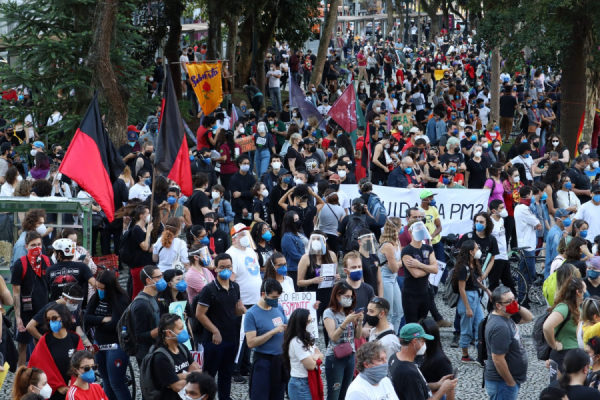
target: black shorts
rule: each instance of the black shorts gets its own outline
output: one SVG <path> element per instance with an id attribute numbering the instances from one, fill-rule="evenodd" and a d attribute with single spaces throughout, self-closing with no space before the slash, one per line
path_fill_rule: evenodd
<path id="1" fill-rule="evenodd" d="M 16 333 L 16 337 L 15 339 L 17 343 L 28 344 L 33 340 L 33 337 L 27 330 L 23 332 L 18 331 L 15 326 Z M 30 319 L 23 319 L 23 325 L 26 327 L 29 322 L 32 318 L 28 318 Z"/>

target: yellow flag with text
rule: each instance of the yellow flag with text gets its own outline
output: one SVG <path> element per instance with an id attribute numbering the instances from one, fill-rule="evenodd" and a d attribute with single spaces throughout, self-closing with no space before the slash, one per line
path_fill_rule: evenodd
<path id="1" fill-rule="evenodd" d="M 216 63 L 191 63 L 187 64 L 187 68 L 191 83 L 196 94 L 200 105 L 203 111 L 204 115 L 209 115 L 220 105 L 223 99 L 222 88 L 222 66 L 220 61 Z"/>

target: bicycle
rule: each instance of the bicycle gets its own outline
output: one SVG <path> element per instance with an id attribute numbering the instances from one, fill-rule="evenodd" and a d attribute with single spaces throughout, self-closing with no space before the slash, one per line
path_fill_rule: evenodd
<path id="1" fill-rule="evenodd" d="M 511 253 L 509 260 L 511 271 L 511 275 L 514 281 L 517 292 L 517 298 L 520 305 L 524 304 L 527 300 L 532 303 L 542 306 L 546 305 L 546 300 L 543 294 L 543 286 L 544 278 L 543 273 L 539 273 L 538 263 L 541 263 L 543 269 L 545 257 L 541 256 L 526 256 L 524 251 L 530 248 L 528 247 L 518 247 L 511 249 Z M 532 278 L 529 268 L 521 268 L 521 265 L 527 262 L 527 259 L 535 259 L 536 273 Z M 533 250 L 537 252 L 545 249 L 545 247 Z"/>

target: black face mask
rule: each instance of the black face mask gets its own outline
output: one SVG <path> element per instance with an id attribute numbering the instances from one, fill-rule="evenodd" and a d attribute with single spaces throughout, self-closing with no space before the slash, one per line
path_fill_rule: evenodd
<path id="1" fill-rule="evenodd" d="M 372 316 L 367 314 L 366 314 L 364 318 L 365 318 L 365 322 L 369 324 L 371 327 L 375 327 L 379 323 L 379 319 L 377 315 Z"/>
<path id="2" fill-rule="evenodd" d="M 207 232 L 211 232 L 214 227 L 215 223 L 213 222 L 206 222 L 205 220 L 204 225 L 205 229 L 206 227 Z"/>
<path id="3" fill-rule="evenodd" d="M 152 154 L 152 151 L 145 151 L 144 153 L 145 157 L 149 158 Z"/>
<path id="4" fill-rule="evenodd" d="M 457 147 L 453 149 L 453 150 L 455 154 L 459 152 L 459 148 Z"/>
<path id="5" fill-rule="evenodd" d="M 308 150 L 311 154 L 312 153 L 316 152 L 316 146 L 312 145 L 314 146 L 309 147 Z"/>
<path id="6" fill-rule="evenodd" d="M 329 184 L 329 188 L 337 192 L 339 189 L 339 184 Z"/>
<path id="7" fill-rule="evenodd" d="M 436 157 L 432 155 L 429 155 L 427 158 L 428 161 L 430 162 L 435 161 Z"/>
<path id="8" fill-rule="evenodd" d="M 302 221 L 300 220 L 296 220 L 298 221 L 294 221 L 295 226 L 297 229 L 301 229 L 302 227 Z"/>
<path id="9" fill-rule="evenodd" d="M 539 142 L 533 142 L 533 146 L 536 148 L 538 148 L 540 144 Z"/>

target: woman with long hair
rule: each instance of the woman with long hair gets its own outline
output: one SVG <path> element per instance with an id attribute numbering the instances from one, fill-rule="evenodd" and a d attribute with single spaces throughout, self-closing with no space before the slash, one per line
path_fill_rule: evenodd
<path id="1" fill-rule="evenodd" d="M 573 348 L 564 358 L 564 365 L 560 364 L 558 368 L 563 367 L 561 371 L 563 374 L 560 378 L 560 386 L 567 391 L 567 395 L 569 399 L 600 399 L 600 394 L 596 388 L 588 386 L 587 378 L 590 371 L 590 356 L 585 350 L 578 348 Z"/>
<path id="2" fill-rule="evenodd" d="M 577 329 L 577 334 L 579 346 L 583 348 L 582 344 L 587 344 L 592 338 L 600 336 L 600 299 L 595 296 L 586 298 L 582 303 L 581 308 L 581 319 Z"/>
<path id="3" fill-rule="evenodd" d="M 562 208 L 575 214 L 581 206 L 581 202 L 576 194 L 572 190 L 572 183 L 570 177 L 565 173 L 561 171 L 561 175 L 559 175 L 557 184 L 558 188 L 556 192 L 557 198 L 557 208 Z"/>
<path id="4" fill-rule="evenodd" d="M 183 271 L 176 269 L 169 269 L 163 272 L 163 278 L 167 283 L 167 288 L 160 292 L 156 296 L 159 308 L 160 314 L 161 315 L 169 313 L 170 304 L 174 302 L 186 302 L 186 308 L 185 310 L 188 316 L 193 316 L 194 314 L 191 308 L 189 299 L 187 293 L 187 289 L 188 285 L 184 279 Z"/>
<path id="5" fill-rule="evenodd" d="M 165 229 L 160 239 L 154 245 L 152 258 L 161 270 L 163 272 L 174 267 L 172 265 L 178 261 L 183 264 L 186 270 L 189 269 L 189 263 L 187 247 L 185 241 L 179 238 L 182 223 L 178 217 L 168 218 L 165 225 Z"/>
<path id="6" fill-rule="evenodd" d="M 48 379 L 45 373 L 40 369 L 34 367 L 32 368 L 28 368 L 22 365 L 16 372 L 13 379 L 13 385 L 12 389 L 11 400 L 21 400 L 23 396 L 29 393 L 33 393 L 39 395 L 45 399 L 49 399 L 52 393 L 52 389 L 48 383 Z"/>
<path id="7" fill-rule="evenodd" d="M 593 254 L 589 250 L 587 245 L 588 241 L 579 236 L 575 236 L 570 241 L 566 240 L 567 244 L 565 252 L 565 262 L 577 267 L 582 277 L 586 276 L 587 267 L 585 261 L 593 257 Z M 575 222 L 584 222 L 579 226 L 587 228 L 587 224 L 583 220 L 578 220 Z"/>
<path id="8" fill-rule="evenodd" d="M 252 214 L 254 222 L 260 222 L 264 223 L 270 220 L 268 207 L 269 203 L 269 192 L 266 187 L 264 183 L 260 182 L 256 182 L 252 188 L 251 191 L 253 198 Z"/>
<path id="9" fill-rule="evenodd" d="M 307 328 L 317 321 L 312 321 L 309 310 L 305 309 L 295 309 L 288 320 L 288 324 L 285 332 L 283 344 L 283 356 L 284 364 L 290 372 L 290 380 L 288 384 L 288 393 L 290 400 L 313 400 L 314 398 L 311 393 L 308 379 L 309 371 L 317 370 L 316 378 L 320 380 L 320 365 L 324 360 L 324 356 L 316 345 Z"/>
<path id="10" fill-rule="evenodd" d="M 344 281 L 334 284 L 329 304 L 323 315 L 324 326 L 330 338 L 330 342 L 325 355 L 325 372 L 327 384 L 327 400 L 345 399 L 347 390 L 352 380 L 355 366 L 355 351 L 354 338 L 360 338 L 362 334 L 363 311 L 354 312 L 356 304 L 356 295 L 352 287 Z"/>
<path id="11" fill-rule="evenodd" d="M 271 242 L 273 235 L 270 229 L 268 224 L 264 222 L 257 222 L 252 226 L 250 234 L 256 246 L 256 251 L 261 272 L 264 273 L 265 271 L 266 260 L 272 255 L 275 250 Z"/>
<path id="12" fill-rule="evenodd" d="M 5 183 L 1 187 L 0 192 L 0 196 L 4 196 L 9 197 L 13 196 L 19 182 L 23 180 L 22 176 L 19 173 L 18 168 L 12 167 L 7 170 L 5 178 Z"/>
<path id="13" fill-rule="evenodd" d="M 600 384 L 600 339 L 598 336 L 594 336 L 587 341 L 585 341 L 585 345 L 584 349 L 590 358 L 590 370 L 586 380 L 591 387 L 597 390 Z"/>
<path id="14" fill-rule="evenodd" d="M 404 276 L 404 272 L 401 266 L 401 248 L 398 236 L 402 227 L 401 219 L 397 217 L 389 217 L 384 224 L 383 231 L 379 241 L 380 245 L 378 253 L 383 284 L 384 297 L 389 301 L 391 307 L 388 319 L 394 328 L 394 332 L 398 332 L 403 314 L 402 299 L 401 290 L 398 284 L 397 279 L 399 275 Z"/>
<path id="15" fill-rule="evenodd" d="M 302 135 L 299 133 L 295 133 L 290 136 L 289 141 L 290 144 L 285 155 L 283 159 L 283 166 L 287 169 L 295 176 L 297 172 L 300 168 L 305 166 L 304 158 L 300 150 L 300 144 L 302 140 Z"/>
<path id="16" fill-rule="evenodd" d="M 265 262 L 265 271 L 264 275 L 263 280 L 269 279 L 269 278 L 277 280 L 281 285 L 284 293 L 295 293 L 294 283 L 291 277 L 287 276 L 287 263 L 285 258 L 283 254 L 279 252 L 274 252 Z"/>
<path id="17" fill-rule="evenodd" d="M 549 135 L 545 144 L 544 148 L 544 152 L 556 151 L 559 155 L 559 159 L 564 165 L 568 165 L 570 157 L 569 151 L 568 147 L 564 144 L 560 135 L 554 133 Z"/>
<path id="18" fill-rule="evenodd" d="M 577 326 L 580 320 L 580 306 L 582 303 L 587 288 L 582 278 L 571 278 L 560 287 L 550 314 L 543 325 L 543 332 L 546 340 L 551 349 L 550 356 L 550 360 L 556 361 L 561 374 L 565 372 L 565 366 L 563 363 L 568 352 L 579 347 L 576 332 Z M 589 366 L 589 356 L 587 360 Z"/>
<path id="19" fill-rule="evenodd" d="M 241 153 L 241 148 L 234 140 L 234 132 L 231 130 L 220 129 L 217 135 L 217 151 L 220 151 L 221 156 L 213 161 L 220 163 L 221 167 L 220 175 L 221 183 L 225 188 L 228 188 L 229 181 L 234 174 L 239 170 L 238 166 L 236 162 L 237 158 Z"/>
<path id="20" fill-rule="evenodd" d="M 132 399 L 125 378 L 129 357 L 120 347 L 116 328 L 121 317 L 130 303 L 130 299 L 121 287 L 114 272 L 107 270 L 99 274 L 96 280 L 97 290 L 87 307 L 84 318 L 86 328 L 94 327 L 94 343 L 101 347 L 108 345 L 108 349 L 99 351 L 96 356 L 96 360 L 100 374 L 104 383 L 104 388 L 109 399 Z"/>
<path id="21" fill-rule="evenodd" d="M 319 284 L 325 279 L 320 275 L 321 268 L 325 264 L 333 265 L 337 266 L 337 254 L 331 249 L 328 238 L 323 231 L 314 230 L 311 236 L 311 245 L 318 240 L 325 247 L 325 251 L 318 251 L 311 248 L 306 250 L 298 265 L 297 286 L 306 288 L 303 291 L 312 292 L 316 292 L 316 297 L 319 304 L 317 311 L 317 324 L 322 318 L 323 314 L 329 303 L 333 288 L 319 288 Z M 326 347 L 330 341 L 326 330 L 324 330 L 324 338 Z M 340 280 L 340 275 L 336 273 L 335 280 Z"/>
<path id="22" fill-rule="evenodd" d="M 226 187 L 219 184 L 214 184 L 211 189 L 211 199 L 212 197 L 211 206 L 212 210 L 218 215 L 218 224 L 219 228 L 225 232 L 229 232 L 229 224 L 234 221 L 235 214 L 232 210 L 231 202 L 225 199 Z"/>
<path id="23" fill-rule="evenodd" d="M 288 263 L 288 274 L 294 281 L 296 291 L 297 287 L 298 265 L 304 254 L 306 245 L 308 240 L 301 231 L 302 222 L 297 213 L 293 211 L 289 211 L 285 213 L 282 224 L 281 232 L 282 236 L 281 245 L 282 251 Z"/>
<path id="24" fill-rule="evenodd" d="M 111 397 L 106 394 L 101 385 L 94 383 L 96 379 L 95 372 L 99 367 L 94 360 L 94 355 L 90 352 L 86 350 L 74 352 L 71 358 L 71 367 L 70 372 L 71 376 L 76 377 L 75 381 L 70 387 L 68 391 L 68 400 L 87 400 L 91 398 L 102 399 L 106 397 L 110 398 L 117 398 L 120 400 L 126 397 Z M 129 398 L 131 397 L 129 393 Z"/>
<path id="25" fill-rule="evenodd" d="M 72 317 L 70 311 L 65 305 L 55 303 L 49 305 L 44 314 L 48 332 L 40 339 L 35 347 L 28 364 L 31 367 L 36 367 L 45 371 L 48 379 L 48 383 L 52 389 L 52 393 L 51 400 L 63 400 L 68 390 L 69 384 L 71 377 L 69 373 L 70 366 L 69 359 L 71 354 L 75 351 L 84 350 L 83 344 L 78 334 L 70 330 L 72 327 Z"/>
<path id="26" fill-rule="evenodd" d="M 134 244 L 135 264 L 129 266 L 131 270 L 131 279 L 133 284 L 132 299 L 135 299 L 138 293 L 144 289 L 139 275 L 143 267 L 147 265 L 155 265 L 152 254 L 153 249 L 151 237 L 154 225 L 151 221 L 151 216 L 148 206 L 139 204 L 141 205 L 136 206 L 131 215 L 131 238 Z"/>
<path id="27" fill-rule="evenodd" d="M 494 200 L 501 200 L 504 204 L 504 189 L 503 184 L 501 178 L 503 163 L 498 162 L 494 162 L 488 169 L 489 175 L 489 179 L 486 180 L 484 184 L 483 189 L 490 190 L 490 195 L 488 201 L 488 206 Z"/>
<path id="28" fill-rule="evenodd" d="M 505 152 L 502 149 L 502 144 L 498 139 L 494 139 L 491 144 L 491 149 L 489 153 L 488 153 L 492 162 L 498 162 L 504 164 L 506 163 L 507 159 Z"/>
<path id="29" fill-rule="evenodd" d="M 470 357 L 468 351 L 471 342 L 478 340 L 478 328 L 479 324 L 484 318 L 479 295 L 478 288 L 485 290 L 491 299 L 491 292 L 481 284 L 478 279 L 482 276 L 480 260 L 482 256 L 480 247 L 475 240 L 466 240 L 461 246 L 451 277 L 454 292 L 459 294 L 457 309 L 460 319 L 461 332 L 459 346 L 462 350 L 462 355 L 461 362 L 466 363 L 477 363 L 477 361 Z"/>
<path id="30" fill-rule="evenodd" d="M 131 168 L 130 170 L 129 166 L 125 166 L 122 173 L 120 174 L 119 179 L 123 180 L 128 188 L 132 187 L 135 183 L 135 181 L 132 175 Z"/>
<path id="31" fill-rule="evenodd" d="M 29 172 L 28 178 L 31 178 L 35 180 L 43 179 L 47 179 L 49 175 L 50 169 L 50 164 L 51 160 L 44 152 L 38 151 L 35 155 L 35 165 Z"/>
<path id="32" fill-rule="evenodd" d="M 433 339 L 427 341 L 427 346 L 423 360 L 419 367 L 420 370 L 426 382 L 438 382 L 445 376 L 453 374 L 453 367 L 451 362 L 445 353 L 442 346 L 439 328 L 436 322 L 431 318 L 426 318 L 419 322 L 426 334 L 433 336 Z M 446 395 L 447 400 L 454 400 L 454 391 Z"/>
<path id="33" fill-rule="evenodd" d="M 319 230 L 325 233 L 329 248 L 337 255 L 340 249 L 340 238 L 338 235 L 338 230 L 339 224 L 346 215 L 347 212 L 344 209 L 340 204 L 337 192 L 329 188 L 324 191 L 322 198 L 326 204 L 321 209 L 317 216 L 317 223 L 315 226 L 315 230 Z"/>
<path id="34" fill-rule="evenodd" d="M 202 290 L 206 285 L 215 280 L 215 276 L 212 271 L 214 271 L 214 265 L 207 246 L 203 244 L 194 244 L 190 249 L 188 253 L 190 263 L 190 267 L 186 274 L 186 278 L 188 299 L 194 299 Z M 202 251 L 203 248 L 207 250 Z"/>

